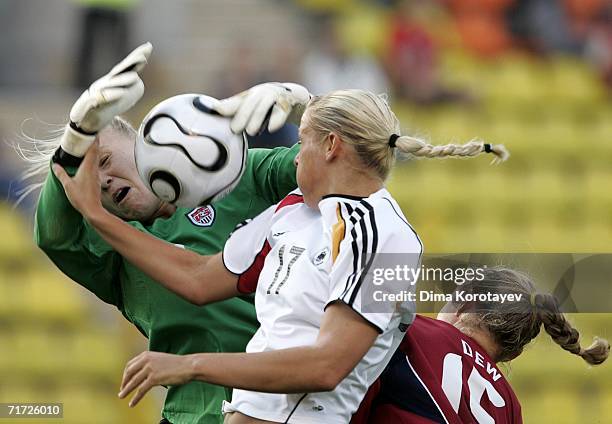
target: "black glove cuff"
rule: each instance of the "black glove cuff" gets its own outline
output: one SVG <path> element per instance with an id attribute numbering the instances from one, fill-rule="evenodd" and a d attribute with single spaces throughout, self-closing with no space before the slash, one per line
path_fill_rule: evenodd
<path id="1" fill-rule="evenodd" d="M 96 132 L 89 132 L 85 131 L 81 128 L 77 126 L 74 122 L 70 121 L 69 125 L 72 129 L 81 134 L 90 136 L 95 135 L 98 133 Z"/>
<path id="2" fill-rule="evenodd" d="M 70 154 L 64 151 L 60 145 L 52 157 L 52 163 L 57 163 L 63 167 L 70 166 L 74 167 L 78 167 L 81 163 L 83 159 L 82 157 L 77 157 Z"/>

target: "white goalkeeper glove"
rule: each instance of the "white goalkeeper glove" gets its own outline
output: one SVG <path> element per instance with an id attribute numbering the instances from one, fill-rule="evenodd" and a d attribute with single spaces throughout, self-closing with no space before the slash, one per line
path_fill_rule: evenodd
<path id="1" fill-rule="evenodd" d="M 67 126 L 62 137 L 60 147 L 53 156 L 53 161 L 65 165 L 78 165 L 93 142 L 97 133 L 110 123 L 114 117 L 127 111 L 141 98 L 144 92 L 144 85 L 138 73 L 144 68 L 153 48 L 150 43 L 145 43 L 134 50 L 107 74 L 94 82 L 79 98 L 73 106 L 70 112 L 70 122 Z"/>
<path id="2" fill-rule="evenodd" d="M 279 130 L 287 121 L 299 125 L 303 113 L 311 97 L 307 89 L 300 85 L 293 83 L 280 83 L 272 82 L 257 85 L 232 97 L 221 100 L 213 106 L 214 110 L 226 117 L 233 117 L 231 123 L 231 130 L 237 134 L 243 131 L 252 136 L 257 134 L 267 128 L 270 133 Z"/>

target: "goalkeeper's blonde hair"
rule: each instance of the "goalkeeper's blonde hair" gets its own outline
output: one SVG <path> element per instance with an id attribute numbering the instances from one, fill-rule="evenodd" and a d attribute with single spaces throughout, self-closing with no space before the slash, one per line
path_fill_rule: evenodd
<path id="1" fill-rule="evenodd" d="M 433 145 L 417 137 L 406 135 L 400 135 L 401 130 L 399 121 L 383 95 L 379 95 L 363 90 L 349 89 L 333 91 L 321 96 L 315 96 L 308 105 L 310 127 L 322 136 L 332 132 L 337 134 L 346 143 L 353 146 L 364 165 L 373 170 L 382 180 L 386 180 L 397 156 L 397 151 L 419 158 L 473 157 L 485 152 L 495 154 L 494 162 L 505 161 L 510 155 L 502 145 L 491 145 L 475 140 L 462 144 Z M 394 141 L 395 148 L 389 142 L 393 134 L 398 136 Z"/>
<path id="2" fill-rule="evenodd" d="M 26 187 L 18 193 L 19 197 L 18 202 L 20 202 L 29 195 L 37 193 L 41 189 L 49 170 L 49 166 L 51 158 L 59 146 L 65 127 L 65 125 L 55 125 L 49 132 L 48 136 L 44 138 L 38 138 L 29 136 L 23 130 L 19 140 L 14 143 L 14 147 L 19 155 L 27 164 L 26 169 L 21 177 L 23 181 L 27 182 Z M 137 132 L 129 122 L 118 116 L 113 118 L 107 128 L 135 140 Z"/>

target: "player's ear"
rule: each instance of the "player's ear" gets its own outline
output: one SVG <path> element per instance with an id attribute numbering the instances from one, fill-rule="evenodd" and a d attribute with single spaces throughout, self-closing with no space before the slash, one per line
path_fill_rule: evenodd
<path id="1" fill-rule="evenodd" d="M 324 141 L 325 156 L 325 160 L 330 161 L 337 157 L 339 153 L 342 148 L 342 143 L 340 138 L 335 132 L 330 132 Z"/>

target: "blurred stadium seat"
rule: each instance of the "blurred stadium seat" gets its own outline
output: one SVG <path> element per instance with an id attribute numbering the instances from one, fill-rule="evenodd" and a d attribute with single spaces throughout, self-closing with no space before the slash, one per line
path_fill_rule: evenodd
<path id="1" fill-rule="evenodd" d="M 127 407 L 127 402 L 118 400 L 116 396 L 122 370 L 131 352 L 127 348 L 131 345 L 119 341 L 125 333 L 121 328 L 101 322 L 99 307 L 92 310 L 90 301 L 81 289 L 49 264 L 35 248 L 28 223 L 15 209 L 4 203 L 0 203 L 0 233 L 3 239 L 0 245 L 0 373 L 3 377 L 0 383 L 0 399 L 4 402 L 64 402 L 64 423 L 70 423 L 153 422 L 158 416 L 155 396 L 144 400 L 147 406 L 134 410 Z M 36 421 L 54 423 L 56 419 Z"/>

